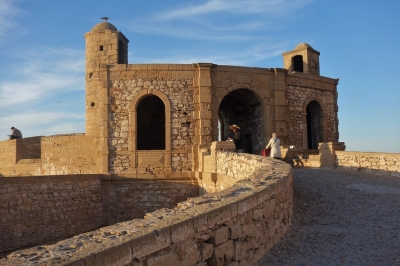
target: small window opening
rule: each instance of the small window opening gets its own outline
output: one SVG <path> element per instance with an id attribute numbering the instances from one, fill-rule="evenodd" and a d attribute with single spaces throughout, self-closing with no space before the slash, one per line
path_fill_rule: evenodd
<path id="1" fill-rule="evenodd" d="M 103 49 L 104 49 L 102 45 L 99 47 L 100 52 L 101 51 L 103 51 Z"/>
<path id="2" fill-rule="evenodd" d="M 126 47 L 124 42 L 120 40 L 118 42 L 118 63 L 121 64 L 127 63 L 126 52 Z"/>
<path id="3" fill-rule="evenodd" d="M 90 80 L 93 76 L 93 73 L 89 73 L 89 78 Z"/>
<path id="4" fill-rule="evenodd" d="M 95 106 L 95 103 L 93 102 L 91 102 L 90 106 L 93 107 Z"/>
<path id="5" fill-rule="evenodd" d="M 299 72 L 303 72 L 303 56 L 301 55 L 297 55 L 293 57 L 292 60 L 293 67 L 293 71 Z"/>

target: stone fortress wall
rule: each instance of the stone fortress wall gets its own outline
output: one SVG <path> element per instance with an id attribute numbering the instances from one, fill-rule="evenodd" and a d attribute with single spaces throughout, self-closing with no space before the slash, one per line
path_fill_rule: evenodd
<path id="1" fill-rule="evenodd" d="M 222 265 L 228 263 L 238 263 L 238 265 L 251 265 L 258 261 L 282 236 L 290 226 L 293 211 L 292 190 L 293 175 L 290 166 L 280 161 L 255 155 L 233 153 L 234 146 L 224 143 L 214 144 L 213 152 L 205 157 L 205 162 L 213 156 L 215 163 L 214 167 L 218 172 L 214 194 L 205 192 L 203 196 L 190 198 L 172 209 L 163 209 L 147 214 L 144 219 L 122 222 L 60 241 L 52 245 L 44 245 L 14 252 L 0 261 L 3 266 L 36 262 L 40 264 L 63 265 L 202 265 Z M 203 180 L 212 177 L 205 172 L 197 173 Z M 234 162 L 239 159 L 243 163 L 239 165 Z"/>
<path id="2" fill-rule="evenodd" d="M 8 178 L 0 177 L 0 223 L 0 252 L 47 242 L 61 238 L 74 235 L 98 228 L 102 223 L 102 202 L 101 183 L 98 175 L 49 175 L 45 176 L 12 177 Z"/>
<path id="3" fill-rule="evenodd" d="M 103 138 L 94 136 L 87 136 L 83 134 L 72 134 L 70 135 L 64 135 L 46 136 L 17 139 L 0 142 L 0 176 L 31 176 L 54 175 L 104 173 L 102 157 Z"/>
<path id="4" fill-rule="evenodd" d="M 400 177 L 400 153 L 390 153 L 368 152 L 336 151 L 336 163 L 335 165 L 337 169 L 344 170 L 358 171 L 363 172 L 380 175 L 382 174 L 395 176 Z"/>
<path id="5" fill-rule="evenodd" d="M 139 219 L 144 217 L 146 213 L 165 208 L 173 208 L 180 202 L 184 201 L 189 197 L 195 197 L 200 193 L 197 184 L 194 180 L 146 180 L 118 177 L 108 175 L 90 174 L 78 175 L 53 175 L 18 177 L 0 177 L 0 253 L 68 237 L 99 228 L 99 227 L 133 219 Z"/>

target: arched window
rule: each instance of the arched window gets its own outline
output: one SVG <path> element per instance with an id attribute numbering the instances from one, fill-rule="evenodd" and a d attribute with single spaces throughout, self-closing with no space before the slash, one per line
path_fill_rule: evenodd
<path id="1" fill-rule="evenodd" d="M 303 72 L 303 56 L 301 55 L 297 55 L 292 58 L 293 71 L 299 72 Z"/>
<path id="2" fill-rule="evenodd" d="M 308 145 L 308 149 L 318 149 L 319 142 L 323 142 L 322 121 L 322 110 L 320 104 L 316 101 L 311 101 L 307 106 L 306 110 L 307 116 L 307 133 Z"/>
<path id="3" fill-rule="evenodd" d="M 166 139 L 165 128 L 166 124 L 165 117 L 165 106 L 163 102 L 159 97 L 152 95 L 147 96 L 140 101 L 137 107 L 137 150 L 166 150 Z"/>

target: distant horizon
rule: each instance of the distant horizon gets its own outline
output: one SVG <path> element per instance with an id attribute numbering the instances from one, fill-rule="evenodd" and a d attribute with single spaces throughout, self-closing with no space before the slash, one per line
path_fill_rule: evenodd
<path id="1" fill-rule="evenodd" d="M 110 22 L 129 39 L 128 64 L 154 63 L 189 64 L 200 62 L 207 62 L 219 65 L 230 65 L 263 68 L 283 68 L 282 53 L 293 50 L 299 43 L 306 42 L 320 53 L 320 76 L 339 79 L 338 90 L 339 142 L 344 142 L 348 151 L 391 153 L 400 153 L 400 81 L 398 77 L 400 66 L 395 58 L 400 58 L 400 35 L 393 32 L 396 25 L 400 26 L 400 19 L 396 11 L 400 9 L 400 1 L 389 0 L 382 3 L 354 1 L 344 1 L 322 2 L 314 0 L 248 0 L 207 0 L 196 2 L 184 0 L 176 0 L 171 2 L 153 1 L 118 2 L 111 5 L 105 1 L 82 1 L 72 0 L 67 2 L 11 0 L 3 0 L 0 6 L 0 56 L 4 65 L 0 72 L 0 141 L 8 139 L 11 125 L 21 130 L 24 137 L 85 133 L 85 40 L 83 36 L 101 21 L 101 17 L 107 16 Z"/>

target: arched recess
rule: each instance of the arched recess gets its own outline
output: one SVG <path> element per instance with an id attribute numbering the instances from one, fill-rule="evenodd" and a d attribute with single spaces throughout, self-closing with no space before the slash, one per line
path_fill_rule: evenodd
<path id="1" fill-rule="evenodd" d="M 266 108 L 267 104 L 265 100 L 266 97 L 260 97 L 261 92 L 256 88 L 247 84 L 242 84 L 238 85 L 232 86 L 217 96 L 219 121 L 223 123 L 222 127 L 223 131 L 221 132 L 222 140 L 226 140 L 230 136 L 231 132 L 228 127 L 234 124 L 238 125 L 241 129 L 241 138 L 240 147 L 237 147 L 248 153 L 260 154 L 264 144 L 265 126 L 267 114 Z"/>
<path id="2" fill-rule="evenodd" d="M 165 107 L 163 101 L 158 97 L 154 95 L 147 95 L 140 100 L 137 107 L 137 141 L 136 145 L 138 150 L 165 150 L 166 145 L 165 136 Z"/>
<path id="3" fill-rule="evenodd" d="M 293 57 L 292 56 L 292 61 L 293 71 L 298 72 L 303 72 L 303 56 L 301 55 L 297 55 Z"/>
<path id="4" fill-rule="evenodd" d="M 154 97 L 157 97 L 163 103 L 164 107 L 164 118 L 165 126 L 164 138 L 159 138 L 165 141 L 164 149 L 156 148 L 158 149 L 148 149 L 151 150 L 160 150 L 171 151 L 171 105 L 166 95 L 159 91 L 148 89 L 150 90 L 144 90 L 137 94 L 130 104 L 130 115 L 129 119 L 130 123 L 129 129 L 130 143 L 130 151 L 146 150 L 141 147 L 137 145 L 138 139 L 138 130 L 141 125 L 138 124 L 138 108 L 140 108 L 140 104 L 148 102 L 155 104 L 154 107 L 158 109 L 154 112 L 149 112 L 148 116 L 154 115 L 159 117 L 160 111 L 160 105 Z M 152 117 L 155 119 L 161 119 L 158 117 Z M 142 111 L 146 109 L 145 107 Z M 147 111 L 149 111 L 148 107 Z M 151 119 L 151 117 L 148 118 Z M 156 132 L 153 133 L 156 134 Z"/>
<path id="5" fill-rule="evenodd" d="M 304 110 L 304 122 L 306 131 L 303 132 L 305 141 L 304 146 L 307 149 L 318 149 L 319 143 L 325 141 L 325 121 L 324 112 L 318 100 L 314 99 L 310 99 L 305 106 Z"/>

